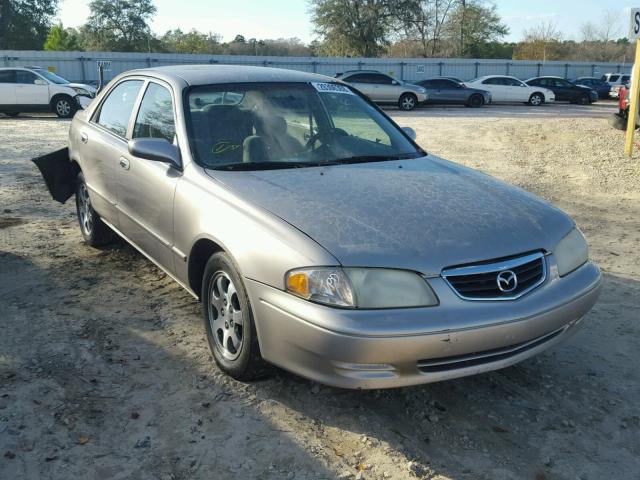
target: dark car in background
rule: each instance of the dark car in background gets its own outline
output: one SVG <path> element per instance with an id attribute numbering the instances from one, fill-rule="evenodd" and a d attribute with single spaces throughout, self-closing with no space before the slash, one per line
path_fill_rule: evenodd
<path id="1" fill-rule="evenodd" d="M 428 98 L 425 104 L 443 104 L 464 105 L 474 107 L 480 107 L 491 102 L 491 93 L 485 90 L 468 87 L 461 82 L 456 81 L 449 77 L 441 77 L 423 80 L 415 83 L 426 90 Z"/>
<path id="2" fill-rule="evenodd" d="M 604 99 L 609 98 L 612 88 L 608 83 L 600 78 L 594 77 L 579 77 L 570 81 L 574 84 L 587 87 L 595 91 L 600 99 Z"/>
<path id="3" fill-rule="evenodd" d="M 565 101 L 585 105 L 598 101 L 598 95 L 595 91 L 588 87 L 576 85 L 561 77 L 544 76 L 529 79 L 524 82 L 531 86 L 535 86 L 545 88 L 554 92 L 556 101 Z"/>

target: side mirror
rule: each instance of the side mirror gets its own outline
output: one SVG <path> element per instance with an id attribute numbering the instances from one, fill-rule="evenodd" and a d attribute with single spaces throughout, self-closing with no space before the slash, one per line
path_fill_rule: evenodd
<path id="1" fill-rule="evenodd" d="M 38 78 L 36 79 L 35 79 L 33 83 L 36 85 L 47 85 L 47 82 L 45 80 Z"/>
<path id="2" fill-rule="evenodd" d="M 128 150 L 131 155 L 144 159 L 166 163 L 177 169 L 182 170 L 180 150 L 177 147 L 163 138 L 136 138 L 128 141 Z"/>
<path id="3" fill-rule="evenodd" d="M 417 137 L 416 133 L 414 129 L 410 127 L 402 127 L 402 129 L 408 137 L 415 141 Z"/>

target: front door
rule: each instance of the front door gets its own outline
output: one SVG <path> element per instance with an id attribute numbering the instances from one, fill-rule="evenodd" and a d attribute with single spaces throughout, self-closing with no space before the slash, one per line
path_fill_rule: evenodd
<path id="1" fill-rule="evenodd" d="M 170 272 L 174 271 L 173 252 L 173 204 L 176 185 L 182 173 L 168 164 L 136 157 L 126 151 L 121 153 L 116 175 L 117 186 L 119 228 L 129 239 L 155 261 Z M 173 99 L 169 87 L 152 81 L 148 83 L 137 113 L 132 132 L 132 138 L 158 138 L 177 144 L 175 129 Z"/>
<path id="2" fill-rule="evenodd" d="M 16 70 L 16 104 L 23 105 L 36 106 L 46 108 L 49 104 L 49 87 L 47 82 L 32 72 L 25 70 Z M 35 84 L 37 80 L 42 84 Z"/>
<path id="3" fill-rule="evenodd" d="M 91 122 L 92 129 L 87 126 L 80 126 L 80 140 L 87 145 L 83 150 L 82 167 L 93 205 L 96 211 L 106 220 L 117 227 L 118 223 L 116 206 L 117 200 L 117 193 L 116 188 L 117 182 L 116 175 L 120 156 L 127 151 L 127 132 L 134 106 L 144 83 L 144 80 L 128 80 L 120 83 L 111 90 L 95 115 Z"/>

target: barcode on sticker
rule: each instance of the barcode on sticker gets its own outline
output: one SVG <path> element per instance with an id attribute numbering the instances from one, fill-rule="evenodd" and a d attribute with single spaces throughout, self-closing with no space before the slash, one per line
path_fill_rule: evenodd
<path id="1" fill-rule="evenodd" d="M 324 83 L 312 82 L 312 84 L 318 92 L 337 93 L 348 94 L 353 95 L 353 92 L 348 88 L 342 85 L 330 83 Z"/>

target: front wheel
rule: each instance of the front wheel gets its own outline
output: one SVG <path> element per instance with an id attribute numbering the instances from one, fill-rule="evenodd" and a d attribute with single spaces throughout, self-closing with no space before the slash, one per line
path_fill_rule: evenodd
<path id="1" fill-rule="evenodd" d="M 469 100 L 468 106 L 475 107 L 475 108 L 483 106 L 485 102 L 484 103 L 484 98 L 482 95 L 478 94 L 473 94 Z"/>
<path id="2" fill-rule="evenodd" d="M 95 247 L 101 246 L 111 242 L 114 238 L 115 234 L 100 218 L 93 208 L 91 202 L 88 189 L 83 174 L 79 173 L 77 178 L 76 195 L 75 194 L 76 202 L 77 216 L 84 241 L 89 245 Z"/>
<path id="3" fill-rule="evenodd" d="M 415 95 L 408 93 L 404 93 L 406 94 L 402 94 L 399 100 L 398 105 L 401 110 L 407 111 L 411 111 L 416 107 L 417 103 L 417 99 Z"/>
<path id="4" fill-rule="evenodd" d="M 533 106 L 539 106 L 543 104 L 545 100 L 543 95 L 540 93 L 535 93 L 531 95 L 528 103 Z"/>
<path id="5" fill-rule="evenodd" d="M 577 101 L 578 104 L 583 105 L 588 105 L 591 103 L 590 100 L 589 96 L 585 94 L 581 94 L 583 95 L 580 95 Z"/>
<path id="6" fill-rule="evenodd" d="M 61 96 L 56 98 L 53 102 L 53 109 L 57 116 L 61 118 L 69 118 L 73 117 L 78 108 L 75 104 L 74 100 L 70 97 L 66 96 Z"/>
<path id="7" fill-rule="evenodd" d="M 256 379 L 265 373 L 266 365 L 261 356 L 251 306 L 243 283 L 230 257 L 223 251 L 211 256 L 204 270 L 201 295 L 205 328 L 209 345 L 215 361 L 221 370 L 238 380 L 244 381 Z"/>

